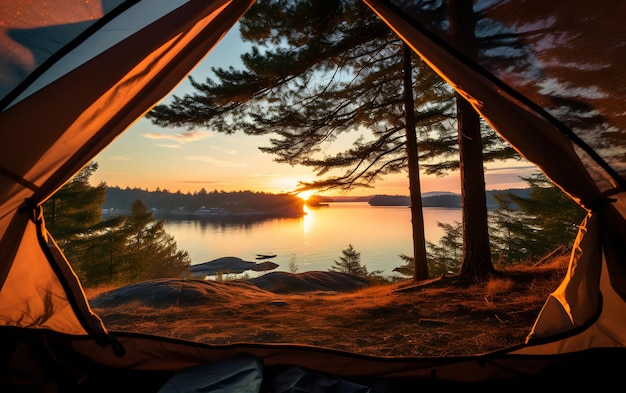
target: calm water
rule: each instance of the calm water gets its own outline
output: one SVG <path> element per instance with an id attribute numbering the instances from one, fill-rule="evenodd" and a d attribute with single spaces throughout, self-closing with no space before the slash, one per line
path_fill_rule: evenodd
<path id="1" fill-rule="evenodd" d="M 179 248 L 188 252 L 194 265 L 225 256 L 234 256 L 249 261 L 255 261 L 256 254 L 277 254 L 271 261 L 280 265 L 275 271 L 289 271 L 290 262 L 295 263 L 299 272 L 318 270 L 328 270 L 350 244 L 361 254 L 361 261 L 369 271 L 384 270 L 383 275 L 391 276 L 393 268 L 403 265 L 400 254 L 412 255 L 410 212 L 409 207 L 373 207 L 364 202 L 331 203 L 329 207 L 309 209 L 303 218 L 273 219 L 256 222 L 227 223 L 201 220 L 165 221 L 165 228 L 175 239 Z M 461 209 L 424 208 L 424 217 L 426 240 L 436 243 L 443 233 L 436 222 L 453 224 L 461 221 Z"/>

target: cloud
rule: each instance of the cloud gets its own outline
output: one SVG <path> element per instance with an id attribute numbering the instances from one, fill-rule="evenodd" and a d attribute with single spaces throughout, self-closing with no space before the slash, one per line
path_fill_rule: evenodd
<path id="1" fill-rule="evenodd" d="M 258 173 L 256 174 L 249 174 L 248 177 L 283 177 L 286 175 L 277 173 L 267 174 Z"/>
<path id="2" fill-rule="evenodd" d="M 207 131 L 191 131 L 175 134 L 167 134 L 152 132 L 141 134 L 146 138 L 150 139 L 165 140 L 171 140 L 183 144 L 194 142 L 212 137 L 211 133 Z M 167 144 L 163 147 L 169 147 Z"/>
<path id="3" fill-rule="evenodd" d="M 109 159 L 113 161 L 126 161 L 131 160 L 134 158 L 127 156 L 111 156 Z"/>
<path id="4" fill-rule="evenodd" d="M 485 172 L 507 172 L 512 173 L 521 174 L 525 176 L 526 173 L 532 173 L 538 171 L 537 167 L 535 166 L 530 165 L 528 166 L 515 166 L 505 167 L 487 168 L 486 167 Z"/>
<path id="5" fill-rule="evenodd" d="M 165 144 L 157 144 L 157 146 L 166 148 L 177 149 L 182 149 L 182 147 L 181 145 Z"/>
<path id="6" fill-rule="evenodd" d="M 219 184 L 219 182 L 218 181 L 210 180 L 183 180 L 182 183 L 191 184 Z"/>
<path id="7" fill-rule="evenodd" d="M 237 152 L 237 150 L 231 149 L 225 149 L 221 146 L 213 145 L 212 144 L 209 148 L 216 151 L 222 152 L 226 154 L 236 154 Z"/>
<path id="8" fill-rule="evenodd" d="M 244 167 L 246 164 L 243 162 L 233 162 L 221 160 L 216 159 L 209 156 L 189 156 L 182 159 L 189 161 L 197 161 L 214 165 L 225 168 L 229 168 Z"/>

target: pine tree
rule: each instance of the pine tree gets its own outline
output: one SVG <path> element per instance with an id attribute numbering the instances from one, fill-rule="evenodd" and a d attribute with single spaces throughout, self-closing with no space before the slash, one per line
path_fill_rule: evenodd
<path id="1" fill-rule="evenodd" d="M 141 200 L 136 200 L 132 205 L 130 215 L 124 216 L 121 225 L 111 232 L 123 240 L 124 251 L 113 265 L 113 273 L 117 280 L 123 282 L 132 282 L 150 279 L 168 277 L 180 277 L 190 264 L 190 259 L 186 251 L 178 249 L 174 238 L 165 231 L 164 222 L 156 220 Z"/>
<path id="2" fill-rule="evenodd" d="M 89 185 L 89 178 L 98 168 L 98 164 L 92 162 L 84 168 L 46 201 L 43 205 L 44 218 L 47 229 L 66 256 L 72 263 L 73 267 L 81 279 L 85 279 L 92 263 L 100 256 L 94 252 L 100 241 L 99 237 L 98 226 L 102 219 L 102 208 L 106 194 L 106 185 L 102 183 L 95 187 Z"/>
<path id="3" fill-rule="evenodd" d="M 572 244 L 578 232 L 579 226 L 586 214 L 585 210 L 577 204 L 540 172 L 522 179 L 528 183 L 531 189 L 529 196 L 525 198 L 511 193 L 498 194 L 494 196 L 499 206 L 498 214 L 494 215 L 492 222 L 495 227 L 492 231 L 496 247 L 492 247 L 500 259 L 509 263 L 539 258 L 562 246 Z"/>
<path id="4" fill-rule="evenodd" d="M 444 230 L 444 235 L 439 239 L 437 243 L 427 242 L 429 258 L 431 262 L 431 268 L 434 275 L 442 275 L 457 272 L 461 265 L 461 260 L 463 252 L 463 246 L 462 225 L 458 222 L 454 224 L 440 223 L 436 224 Z"/>
<path id="5" fill-rule="evenodd" d="M 62 244 L 89 229 L 101 221 L 102 217 L 102 208 L 106 194 L 106 185 L 102 183 L 95 187 L 89 185 L 89 178 L 98 168 L 98 164 L 92 162 L 84 168 L 44 203 L 44 216 L 47 228 L 54 236 L 58 244 Z"/>
<path id="6" fill-rule="evenodd" d="M 457 92 L 457 115 L 461 187 L 463 238 L 463 255 L 459 275 L 480 280 L 488 278 L 495 270 L 492 263 L 489 242 L 487 204 L 486 206 L 485 182 L 482 151 L 483 151 L 480 129 L 480 117 L 469 102 Z M 458 0 L 448 0 L 451 38 L 467 57 L 476 57 L 477 53 L 475 26 L 476 21 L 473 9 L 473 2 Z"/>
<path id="7" fill-rule="evenodd" d="M 536 230 L 532 225 L 531 220 L 517 207 L 510 200 L 509 194 L 502 195 L 494 195 L 494 199 L 498 202 L 498 208 L 490 212 L 489 219 L 490 226 L 489 228 L 492 259 L 500 263 L 510 263 L 518 261 L 529 260 L 530 255 L 534 253 L 532 245 L 529 241 L 528 235 Z M 529 254 L 529 246 L 531 251 Z"/>
<path id="8" fill-rule="evenodd" d="M 335 271 L 349 273 L 357 275 L 361 277 L 368 277 L 369 274 L 365 266 L 361 265 L 361 261 L 360 252 L 356 251 L 350 243 L 349 248 L 342 250 L 341 256 L 339 257 L 339 261 L 333 261 L 334 265 L 330 267 L 329 271 Z"/>

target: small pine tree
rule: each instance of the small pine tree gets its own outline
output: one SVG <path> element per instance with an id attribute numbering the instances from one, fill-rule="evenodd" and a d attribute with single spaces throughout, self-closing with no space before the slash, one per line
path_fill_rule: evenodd
<path id="1" fill-rule="evenodd" d="M 439 239 L 437 243 L 427 242 L 428 251 L 429 271 L 431 271 L 433 276 L 440 276 L 446 274 L 452 274 L 458 271 L 461 265 L 461 261 L 463 253 L 463 249 L 462 224 L 458 222 L 452 224 L 437 222 L 439 228 L 443 229 L 444 235 Z"/>
<path id="2" fill-rule="evenodd" d="M 461 262 L 463 242 L 462 237 L 462 227 L 461 223 L 457 222 L 450 224 L 438 222 L 437 224 L 439 228 L 443 229 L 444 235 L 435 243 L 426 241 L 427 249 L 428 269 L 432 276 L 441 276 L 447 274 L 453 274 L 459 270 Z M 404 276 L 413 276 L 413 267 L 414 266 L 412 257 L 403 254 L 398 255 L 405 264 L 392 270 Z"/>
<path id="3" fill-rule="evenodd" d="M 586 211 L 577 204 L 543 174 L 538 172 L 526 178 L 521 178 L 529 184 L 531 189 L 530 194 L 526 198 L 510 193 L 493 195 L 498 204 L 498 210 L 491 216 L 492 250 L 501 262 L 513 263 L 525 260 L 533 260 L 539 258 L 560 247 L 571 244 L 577 235 L 579 224 L 586 215 Z"/>
<path id="4" fill-rule="evenodd" d="M 89 185 L 89 178 L 98 168 L 97 163 L 90 163 L 77 174 L 43 204 L 46 226 L 60 245 L 64 245 L 69 241 L 86 232 L 102 220 L 102 206 L 105 200 L 106 192 L 106 185 L 102 183 L 95 187 Z"/>
<path id="5" fill-rule="evenodd" d="M 167 277 L 179 277 L 191 263 L 187 252 L 178 249 L 174 238 L 165 231 L 164 222 L 155 219 L 152 212 L 148 210 L 144 203 L 140 200 L 136 200 L 132 205 L 131 214 L 125 220 L 121 230 L 124 235 L 125 249 L 124 259 L 129 262 L 121 264 L 119 272 L 124 280 L 131 282 L 149 279 Z"/>
<path id="6" fill-rule="evenodd" d="M 342 250 L 342 254 L 339 258 L 339 261 L 333 261 L 334 265 L 330 267 L 329 271 L 337 271 L 341 272 L 350 273 L 363 277 L 368 277 L 369 275 L 366 266 L 361 265 L 361 261 L 360 252 L 356 251 L 350 243 L 347 249 Z"/>
<path id="7" fill-rule="evenodd" d="M 288 266 L 289 272 L 294 273 L 296 273 L 299 269 L 299 267 L 295 260 L 295 257 L 292 257 L 290 261 Z"/>

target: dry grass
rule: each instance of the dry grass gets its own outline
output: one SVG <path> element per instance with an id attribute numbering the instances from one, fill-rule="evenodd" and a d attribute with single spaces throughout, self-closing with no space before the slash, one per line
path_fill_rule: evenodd
<path id="1" fill-rule="evenodd" d="M 499 268 L 499 274 L 487 282 L 468 281 L 455 276 L 444 277 L 417 284 L 409 280 L 392 284 L 369 287 L 351 293 L 331 292 L 312 292 L 280 294 L 262 290 L 250 284 L 238 282 L 212 282 L 208 290 L 203 282 L 203 297 L 190 303 L 176 300 L 166 308 L 149 307 L 144 304 L 126 304 L 115 307 L 94 308 L 110 330 L 119 331 L 127 330 L 216 344 L 243 342 L 270 343 L 292 343 L 312 345 L 376 356 L 449 356 L 479 354 L 520 344 L 524 341 L 548 295 L 557 287 L 566 272 L 567 257 L 557 257 L 552 262 L 507 269 Z"/>
<path id="2" fill-rule="evenodd" d="M 89 299 L 92 299 L 104 293 L 106 293 L 116 289 L 117 287 L 118 286 L 108 285 L 106 286 L 101 286 L 93 288 L 93 287 L 84 289 L 86 297 Z"/>

